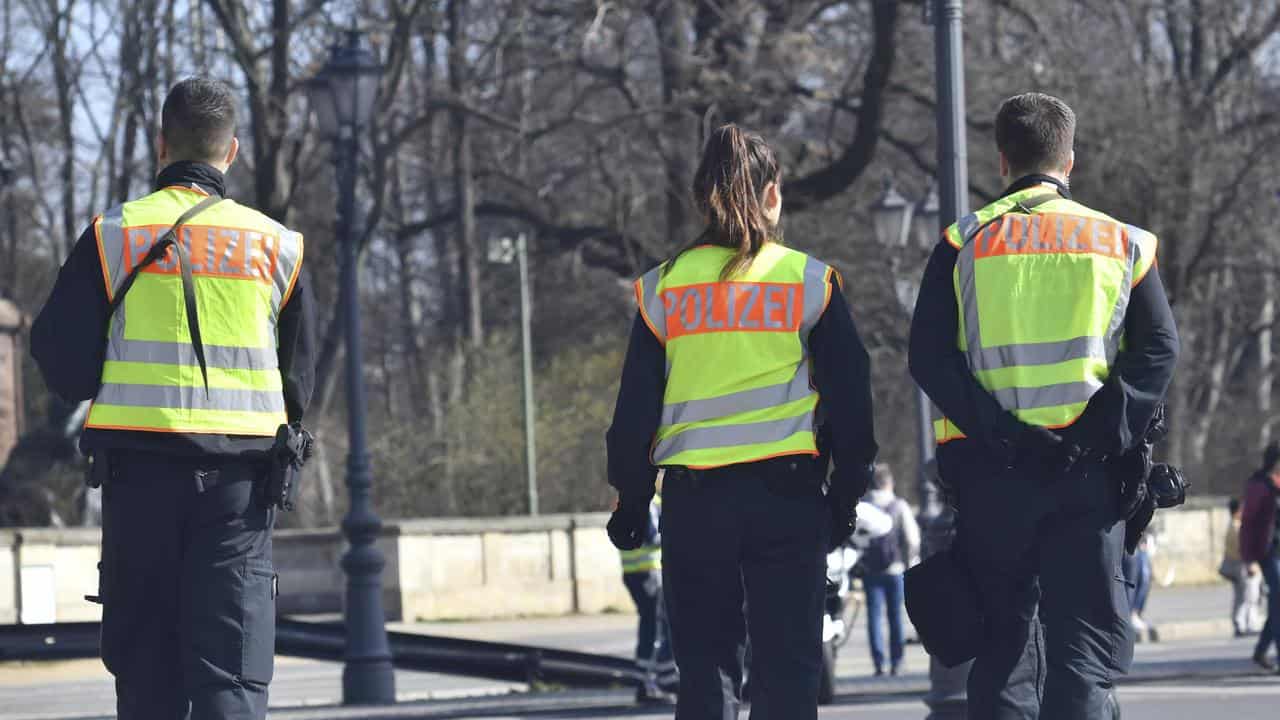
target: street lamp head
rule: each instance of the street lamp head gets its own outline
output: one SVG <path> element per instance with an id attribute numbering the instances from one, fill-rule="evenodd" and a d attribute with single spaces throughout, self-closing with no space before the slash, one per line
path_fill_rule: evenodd
<path id="1" fill-rule="evenodd" d="M 490 263 L 501 264 L 509 264 L 514 260 L 516 253 L 516 244 L 511 237 L 495 237 L 489 239 L 487 251 L 487 258 Z"/>
<path id="2" fill-rule="evenodd" d="M 871 207 L 876 238 L 881 244 L 893 247 L 905 245 L 914 207 L 897 190 L 889 176 L 884 179 L 884 188 L 880 197 Z"/>
<path id="3" fill-rule="evenodd" d="M 943 229 L 939 227 L 940 217 L 940 204 L 936 184 L 931 183 L 927 194 L 917 205 L 915 209 L 915 221 L 912 226 L 916 244 L 922 249 L 930 250 L 937 241 L 938 235 Z"/>
<path id="4" fill-rule="evenodd" d="M 311 106 L 315 111 L 320 131 L 326 138 L 334 139 L 349 134 L 353 135 L 367 124 L 371 116 L 382 70 L 372 52 L 363 46 L 360 31 L 351 30 L 346 32 L 345 42 L 332 48 L 330 57 L 326 64 L 306 85 Z"/>

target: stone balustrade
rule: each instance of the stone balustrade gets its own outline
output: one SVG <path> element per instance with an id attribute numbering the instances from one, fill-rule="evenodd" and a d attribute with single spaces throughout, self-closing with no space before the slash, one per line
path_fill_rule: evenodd
<path id="1" fill-rule="evenodd" d="M 496 618 L 631 610 L 631 602 L 621 581 L 619 560 L 604 531 L 607 514 L 584 514 L 517 518 L 467 518 L 387 521 L 377 544 L 386 558 L 384 603 L 390 619 L 405 621 Z M 97 593 L 98 529 L 0 529 L 0 623 L 96 620 L 100 607 L 85 601 L 83 595 Z M 338 530 L 283 530 L 276 533 L 274 555 L 280 579 L 279 609 L 286 614 L 339 613 L 346 588 L 339 562 L 346 545 Z M 1196 584 L 1216 581 L 1227 521 L 1225 499 L 1193 499 L 1185 508 L 1157 513 L 1158 548 L 1153 558 L 1156 582 L 1170 580 L 1175 584 Z"/>

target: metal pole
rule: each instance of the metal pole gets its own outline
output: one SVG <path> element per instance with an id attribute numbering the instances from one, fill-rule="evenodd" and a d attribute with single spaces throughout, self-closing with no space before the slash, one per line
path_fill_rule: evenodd
<path id="1" fill-rule="evenodd" d="M 946 228 L 968 211 L 967 153 L 965 130 L 965 96 L 963 42 L 963 0 L 933 0 L 937 83 L 937 117 L 940 200 L 940 224 Z M 930 667 L 930 691 L 924 700 L 930 709 L 929 720 L 962 719 L 967 716 L 967 701 L 965 693 L 970 663 L 948 669 L 931 658 Z"/>
<path id="2" fill-rule="evenodd" d="M 337 143 L 339 195 L 339 240 L 343 243 L 344 259 L 341 270 L 341 296 L 344 312 L 346 351 L 346 385 L 349 427 L 349 446 L 347 481 L 350 494 L 350 508 L 342 524 L 350 546 L 341 563 L 347 577 L 345 612 L 346 645 L 344 654 L 343 701 L 346 705 L 391 704 L 395 702 L 395 683 L 383 611 L 381 573 L 386 563 L 376 544 L 382 525 L 371 504 L 371 476 L 365 429 L 366 408 L 362 370 L 361 319 L 359 308 L 358 273 L 359 251 L 354 224 L 357 140 L 352 128 L 345 128 Z"/>
<path id="3" fill-rule="evenodd" d="M 933 456 L 933 434 L 930 401 L 922 389 L 916 386 L 915 391 L 917 430 L 917 451 L 918 461 L 917 476 L 919 487 L 919 500 L 922 514 L 928 509 L 937 505 L 931 501 L 936 493 L 936 489 L 930 479 L 926 468 Z"/>
<path id="4" fill-rule="evenodd" d="M 526 447 L 527 484 L 529 513 L 532 517 L 539 514 L 536 466 L 536 408 L 534 394 L 534 381 L 532 368 L 531 323 L 531 292 L 528 269 L 527 248 L 527 236 L 521 232 L 517 239 L 517 253 L 520 278 L 522 341 L 523 388 L 524 424 Z"/>

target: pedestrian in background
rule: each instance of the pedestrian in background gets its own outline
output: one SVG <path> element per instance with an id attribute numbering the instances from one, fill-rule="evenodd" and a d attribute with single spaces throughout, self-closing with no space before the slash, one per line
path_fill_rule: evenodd
<path id="1" fill-rule="evenodd" d="M 649 522 L 643 546 L 632 550 L 620 550 L 624 583 L 635 605 L 639 619 L 637 631 L 636 664 L 645 677 L 644 684 L 637 688 L 637 702 L 668 702 L 674 699 L 670 693 L 678 688 L 678 677 L 664 605 L 661 577 L 662 564 L 660 527 L 661 505 L 661 494 L 656 492 L 649 509 Z"/>
<path id="2" fill-rule="evenodd" d="M 1230 616 L 1232 621 L 1235 637 L 1241 637 L 1259 630 L 1258 606 L 1261 594 L 1261 585 L 1262 579 L 1256 564 L 1247 565 L 1242 562 L 1240 552 L 1241 502 L 1236 498 L 1231 498 L 1228 505 L 1230 518 L 1223 545 L 1223 557 L 1218 573 L 1231 584 L 1233 589 L 1233 597 Z"/>
<path id="3" fill-rule="evenodd" d="M 662 517 L 663 585 L 680 679 L 676 716 L 680 720 L 722 720 L 736 717 L 742 697 L 743 662 L 748 631 L 752 648 L 752 715 L 791 720 L 816 720 L 828 552 L 846 541 L 856 529 L 856 505 L 867 487 L 877 449 L 873 432 L 869 356 L 857 333 L 838 275 L 825 263 L 781 244 L 782 172 L 773 151 L 761 136 L 727 124 L 710 133 L 691 190 L 706 227 L 697 237 L 671 239 L 683 248 L 635 282 L 639 310 L 632 329 L 613 420 L 607 436 L 609 481 L 619 496 L 607 530 L 614 545 L 623 550 L 643 545 L 658 467 L 664 468 Z M 836 465 L 828 478 L 828 456 Z"/>
<path id="4" fill-rule="evenodd" d="M 1153 572 L 1151 557 L 1154 552 L 1156 542 L 1152 532 L 1143 532 L 1133 554 L 1125 554 L 1122 560 L 1122 571 L 1128 586 L 1127 591 L 1130 607 L 1129 622 L 1135 633 L 1136 639 L 1154 641 L 1158 639 L 1157 630 L 1146 621 L 1144 617 L 1146 603 L 1152 586 Z"/>
<path id="5" fill-rule="evenodd" d="M 1257 565 L 1268 589 L 1267 619 L 1256 644 L 1252 658 L 1255 663 L 1267 670 L 1276 670 L 1276 664 L 1268 656 L 1268 652 L 1274 643 L 1280 651 L 1280 563 L 1280 529 L 1277 525 L 1277 505 L 1280 501 L 1280 445 L 1272 443 L 1264 451 L 1262 467 L 1247 481 L 1241 513 L 1240 546 L 1241 561 L 1247 565 Z"/>
<path id="6" fill-rule="evenodd" d="M 902 619 L 903 601 L 903 575 L 908 567 L 919 562 L 920 546 L 920 529 L 908 504 L 894 493 L 894 479 L 888 463 L 878 463 L 875 468 L 867 501 L 890 516 L 893 524 L 891 531 L 870 541 L 860 560 L 864 574 L 862 578 L 867 604 L 867 625 L 870 650 L 876 676 L 883 676 L 886 656 L 881 625 L 886 618 L 889 632 L 889 666 L 891 675 L 897 675 L 901 668 L 905 644 Z"/>

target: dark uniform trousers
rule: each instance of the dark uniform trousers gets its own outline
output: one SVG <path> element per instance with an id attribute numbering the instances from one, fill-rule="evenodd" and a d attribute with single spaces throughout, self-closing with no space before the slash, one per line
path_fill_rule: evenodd
<path id="1" fill-rule="evenodd" d="M 680 682 L 676 720 L 727 720 L 738 717 L 747 629 L 752 644 L 751 717 L 755 720 L 813 720 L 817 715 L 825 576 L 825 549 L 831 518 L 820 489 L 821 473 L 813 459 L 801 458 L 768 461 L 705 471 L 668 468 L 663 487 L 662 533 L 664 588 Z"/>
<path id="2" fill-rule="evenodd" d="M 271 531 L 275 511 L 265 505 L 260 491 L 266 465 L 238 460 L 185 458 L 116 450 L 109 455 L 113 472 L 104 485 L 101 591 L 103 601 L 102 656 L 107 669 L 115 676 L 119 720 L 260 720 L 266 716 L 268 686 L 273 670 L 275 615 L 275 577 L 271 557 Z"/>
<path id="3" fill-rule="evenodd" d="M 987 642 L 971 668 L 968 684 L 968 711 L 970 720 L 1110 720 L 1117 711 L 1112 688 L 1115 678 L 1128 670 L 1133 650 L 1126 585 L 1121 571 L 1124 525 L 1120 518 L 1118 485 L 1102 462 L 1086 461 L 1067 475 L 1036 467 L 992 468 L 990 461 L 948 463 L 943 451 L 942 469 L 955 490 L 959 513 L 957 543 L 977 585 L 987 624 Z"/>

